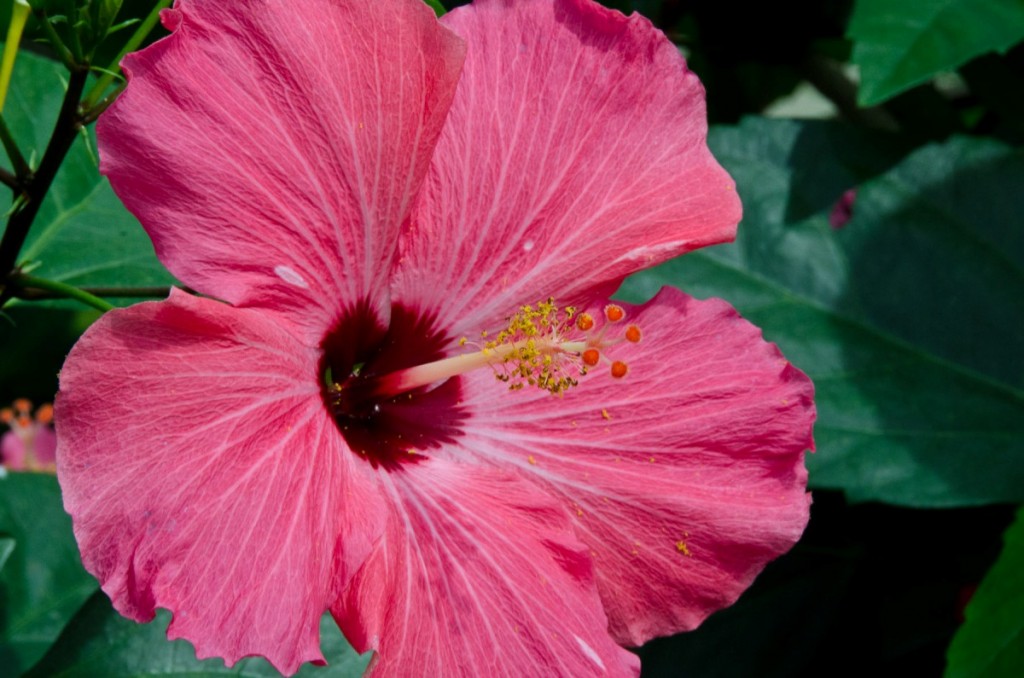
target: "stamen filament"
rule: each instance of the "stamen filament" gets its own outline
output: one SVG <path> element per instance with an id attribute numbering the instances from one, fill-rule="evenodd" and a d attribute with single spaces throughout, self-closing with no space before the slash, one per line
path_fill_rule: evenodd
<path id="1" fill-rule="evenodd" d="M 380 377 L 375 393 L 383 398 L 397 395 L 484 367 L 501 365 L 505 358 L 519 351 L 522 346 L 518 343 L 511 343 L 484 349 L 480 351 L 451 357 L 396 371 Z M 535 349 L 543 354 L 569 353 L 578 355 L 588 347 L 585 341 L 570 341 L 561 343 L 537 341 Z"/>

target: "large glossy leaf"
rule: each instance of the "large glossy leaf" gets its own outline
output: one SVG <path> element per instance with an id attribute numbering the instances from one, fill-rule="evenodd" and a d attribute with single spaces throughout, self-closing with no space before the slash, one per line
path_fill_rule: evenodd
<path id="1" fill-rule="evenodd" d="M 860 68 L 861 78 L 860 103 L 864 105 L 876 104 L 912 86 L 925 82 L 938 72 L 953 69 L 974 57 L 993 50 L 1004 51 L 1024 38 L 1024 4 L 1018 0 L 920 0 L 895 2 L 891 0 L 856 0 L 847 35 L 854 40 L 852 59 Z"/>
<path id="2" fill-rule="evenodd" d="M 152 623 L 138 624 L 123 617 L 113 610 L 105 594 L 97 592 L 85 605 L 47 655 L 29 674 L 30 678 L 49 678 L 57 676 L 103 676 L 107 678 L 126 678 L 140 675 L 168 678 L 231 676 L 259 677 L 280 675 L 269 663 L 260 658 L 247 658 L 228 669 L 220 659 L 197 660 L 192 646 L 184 640 L 167 641 L 165 631 L 171 616 L 161 609 Z M 321 643 L 328 667 L 317 667 L 305 663 L 297 676 L 332 678 L 362 676 L 371 656 L 360 656 L 351 649 L 329 615 L 325 615 L 321 623 Z"/>
<path id="3" fill-rule="evenodd" d="M 87 134 L 76 141 L 42 206 L 19 258 L 19 262 L 36 264 L 33 274 L 79 286 L 126 287 L 167 285 L 174 281 L 155 257 L 150 241 L 137 221 L 127 212 L 113 193 L 108 183 L 98 172 L 94 138 Z M 4 114 L 24 154 L 37 162 L 44 152 L 63 94 L 67 73 L 60 64 L 23 51 L 18 58 Z"/>
<path id="4" fill-rule="evenodd" d="M 955 637 L 949 651 L 946 678 L 1016 677 L 1024 675 L 1024 578 L 1020 577 L 1024 569 L 1024 509 L 1020 509 L 1014 522 L 1004 535 L 1004 551 L 982 582 L 965 611 L 966 621 Z"/>
<path id="5" fill-rule="evenodd" d="M 0 674 L 15 676 L 32 666 L 46 651 L 81 605 L 97 588 L 96 581 L 83 570 L 71 529 L 70 519 L 64 511 L 56 479 L 52 475 L 12 472 L 0 479 L 0 533 L 14 541 L 14 548 L 0 572 Z"/>
<path id="6" fill-rule="evenodd" d="M 424 0 L 424 2 L 434 10 L 435 14 L 439 17 L 445 14 L 446 10 L 440 1 L 441 0 Z"/>
<path id="7" fill-rule="evenodd" d="M 1024 156 L 996 142 L 962 139 L 922 149 L 891 170 L 860 186 L 852 220 L 838 232 L 828 226 L 826 209 L 806 219 L 788 219 L 791 202 L 820 203 L 822 194 L 837 197 L 834 178 L 847 176 L 852 186 L 859 173 L 831 143 L 845 132 L 817 124 L 752 119 L 738 127 L 714 130 L 712 148 L 736 179 L 746 210 L 737 243 L 697 252 L 628 280 L 621 293 L 627 298 L 646 298 L 662 284 L 674 284 L 697 296 L 719 296 L 731 301 L 815 381 L 819 418 L 816 430 L 818 452 L 809 458 L 812 486 L 844 489 L 852 500 L 878 500 L 913 506 L 953 506 L 1024 500 L 1024 304 L 1024 236 L 1019 217 L 1024 210 Z"/>

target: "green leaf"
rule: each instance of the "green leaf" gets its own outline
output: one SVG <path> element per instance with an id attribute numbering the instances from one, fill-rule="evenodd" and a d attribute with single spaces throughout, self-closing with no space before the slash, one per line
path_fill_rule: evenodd
<path id="1" fill-rule="evenodd" d="M 750 119 L 737 128 L 716 128 L 710 139 L 713 151 L 735 178 L 746 208 L 737 243 L 696 252 L 628 280 L 623 289 L 624 298 L 647 298 L 663 284 L 673 284 L 698 297 L 719 296 L 731 302 L 815 382 L 819 416 L 815 431 L 819 450 L 807 459 L 813 487 L 844 489 L 852 501 L 876 500 L 911 506 L 953 506 L 1024 501 L 1024 321 L 1024 237 L 1018 217 L 1024 210 L 1024 155 L 991 141 L 960 139 L 922 149 L 891 170 L 861 185 L 851 221 L 838 232 L 828 226 L 825 210 L 805 219 L 788 219 L 792 203 L 819 204 L 823 195 L 839 196 L 836 179 L 846 176 L 852 186 L 860 172 L 838 144 L 848 132 L 829 125 Z"/>
<path id="2" fill-rule="evenodd" d="M 95 137 L 88 135 L 76 141 L 42 206 L 18 261 L 38 263 L 32 274 L 77 286 L 128 287 L 170 285 L 174 280 L 155 257 L 151 243 L 137 220 L 128 213 L 114 194 L 105 178 L 97 173 Z M 5 112 L 8 123 L 24 154 L 38 162 L 42 155 L 63 96 L 66 73 L 60 64 L 23 51 L 19 56 Z"/>
<path id="3" fill-rule="evenodd" d="M 437 17 L 443 16 L 447 11 L 441 3 L 440 0 L 424 0 L 424 2 L 434 10 Z"/>
<path id="4" fill-rule="evenodd" d="M 97 592 L 79 612 L 44 659 L 29 673 L 29 678 L 49 678 L 59 676 L 103 676 L 107 678 L 126 678 L 139 675 L 167 677 L 239 676 L 256 677 L 281 675 L 263 658 L 249 658 L 239 661 L 233 668 L 226 668 L 221 659 L 197 660 L 192 646 L 184 640 L 167 641 L 165 630 L 170 620 L 170 614 L 163 610 L 158 611 L 156 620 L 146 624 L 139 624 L 125 618 L 113 610 L 105 594 Z M 328 663 L 327 668 L 304 664 L 297 675 L 335 678 L 362 676 L 369 662 L 370 655 L 360 656 L 349 646 L 329 615 L 324 615 L 320 626 L 322 650 Z"/>
<path id="5" fill-rule="evenodd" d="M 997 561 L 981 583 L 965 611 L 965 622 L 954 638 L 947 656 L 946 678 L 1014 678 L 1024 675 L 1024 578 L 1020 577 L 1024 569 L 1024 507 L 1018 511 L 1017 518 L 1004 535 L 1004 548 Z"/>
<path id="6" fill-rule="evenodd" d="M 14 540 L 15 547 L 0 573 L 0 666 L 15 676 L 30 667 L 44 654 L 76 611 L 97 587 L 95 580 L 86 573 L 81 565 L 69 518 L 63 509 L 60 492 L 55 477 L 45 474 L 12 472 L 0 479 L 0 533 Z"/>
<path id="7" fill-rule="evenodd" d="M 974 57 L 993 50 L 1005 51 L 1024 38 L 1024 3 L 1019 0 L 920 0 L 897 2 L 890 0 L 856 0 L 847 35 L 854 41 L 852 60 L 860 68 L 861 82 L 859 101 L 863 106 L 877 104 L 902 91 L 928 80 L 938 72 L 952 70 Z"/>

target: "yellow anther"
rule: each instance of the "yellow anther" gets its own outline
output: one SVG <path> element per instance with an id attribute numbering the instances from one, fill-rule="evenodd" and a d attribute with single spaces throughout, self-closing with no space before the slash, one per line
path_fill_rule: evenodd
<path id="1" fill-rule="evenodd" d="M 583 313 L 576 318 L 576 325 L 579 330 L 585 332 L 594 328 L 594 319 L 589 313 Z"/>
<path id="2" fill-rule="evenodd" d="M 508 319 L 506 326 L 484 347 L 502 356 L 500 365 L 495 365 L 497 378 L 509 384 L 510 390 L 518 390 L 528 386 L 538 387 L 560 396 L 567 389 L 578 384 L 573 373 L 584 373 L 578 361 L 578 349 L 574 346 L 567 348 L 566 335 L 573 325 L 574 308 L 560 309 L 551 297 L 534 305 L 524 305 Z"/>

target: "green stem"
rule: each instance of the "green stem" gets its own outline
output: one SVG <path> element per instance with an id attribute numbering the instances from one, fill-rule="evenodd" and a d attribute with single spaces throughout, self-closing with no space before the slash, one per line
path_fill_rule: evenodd
<path id="1" fill-rule="evenodd" d="M 96 121 L 101 114 L 117 99 L 120 94 L 126 87 L 126 82 L 121 82 L 106 96 L 96 105 L 84 110 L 86 111 L 83 116 L 83 124 L 88 125 Z"/>
<path id="2" fill-rule="evenodd" d="M 27 163 L 10 131 L 1 112 L 0 114 L 0 142 L 4 147 L 15 171 L 15 175 L 22 180 L 27 179 L 32 173 L 31 167 Z"/>
<path id="3" fill-rule="evenodd" d="M 12 7 L 12 13 L 2 58 L 0 62 L 0 110 L 3 109 L 6 98 L 15 61 L 19 47 L 24 27 L 31 9 L 25 0 L 14 0 Z"/>
<path id="4" fill-rule="evenodd" d="M 78 288 L 97 297 L 136 298 L 155 298 L 160 299 L 165 298 L 169 295 L 172 288 L 168 286 L 155 286 L 153 287 L 84 287 Z M 63 297 L 64 295 L 51 293 L 42 289 L 25 294 L 18 294 L 19 298 L 31 301 L 35 301 Z M 182 288 L 185 292 L 195 293 L 186 288 Z"/>
<path id="5" fill-rule="evenodd" d="M 19 273 L 12 277 L 11 284 L 21 288 L 32 288 L 46 290 L 57 294 L 63 297 L 73 299 L 104 312 L 111 310 L 115 307 L 106 301 L 82 289 L 60 282 Z"/>
<path id="6" fill-rule="evenodd" d="M 47 17 L 46 12 L 42 10 L 37 10 L 36 15 L 37 19 L 48 39 L 52 47 L 66 67 L 70 70 L 75 70 L 77 67 L 74 55 L 71 52 L 60 37 Z"/>
<path id="7" fill-rule="evenodd" d="M 139 26 L 117 56 L 112 63 L 89 91 L 84 100 L 83 105 L 83 110 L 90 111 L 120 71 L 120 63 L 124 56 L 138 48 L 153 29 L 158 21 L 160 12 L 171 5 L 172 0 L 160 0 Z"/>

